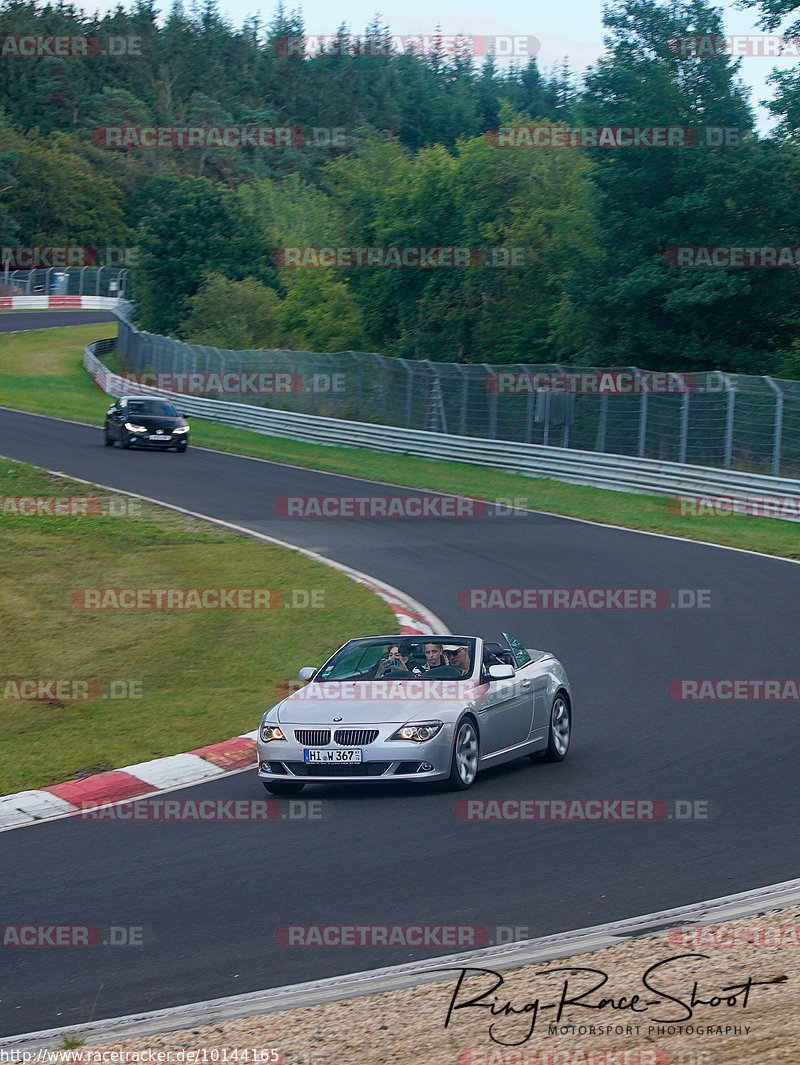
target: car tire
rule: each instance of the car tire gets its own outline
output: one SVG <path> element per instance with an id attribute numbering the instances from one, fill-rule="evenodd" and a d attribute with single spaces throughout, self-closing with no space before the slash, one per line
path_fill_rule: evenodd
<path id="1" fill-rule="evenodd" d="M 553 703 L 548 730 L 548 744 L 542 755 L 544 762 L 560 762 L 566 758 L 570 744 L 571 734 L 571 709 L 569 701 L 564 691 L 559 691 Z"/>
<path id="2" fill-rule="evenodd" d="M 305 788 L 305 782 L 285 781 L 261 781 L 264 787 L 270 794 L 287 796 L 299 794 Z"/>
<path id="3" fill-rule="evenodd" d="M 125 449 L 129 449 L 131 446 L 131 437 L 123 434 L 120 440 L 120 444 L 121 448 Z"/>
<path id="4" fill-rule="evenodd" d="M 178 453 L 184 453 L 187 449 L 188 444 L 185 441 L 179 444 L 178 444 L 176 449 Z"/>
<path id="5" fill-rule="evenodd" d="M 479 743 L 476 723 L 471 717 L 466 716 L 458 723 L 454 737 L 451 767 L 447 783 L 449 788 L 455 790 L 466 790 L 471 787 L 476 778 L 479 758 Z"/>
<path id="6" fill-rule="evenodd" d="M 108 428 L 106 426 L 104 429 L 104 442 L 105 446 L 109 447 L 113 446 L 115 441 L 109 436 Z"/>

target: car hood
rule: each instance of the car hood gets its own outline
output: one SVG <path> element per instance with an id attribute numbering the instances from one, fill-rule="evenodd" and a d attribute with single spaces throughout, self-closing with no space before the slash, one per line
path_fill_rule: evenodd
<path id="1" fill-rule="evenodd" d="M 137 425 L 141 425 L 150 430 L 154 430 L 162 429 L 171 431 L 176 428 L 184 426 L 188 423 L 182 418 L 178 417 L 145 415 L 140 416 L 136 415 L 127 415 L 125 420 Z"/>
<path id="2" fill-rule="evenodd" d="M 361 693 L 357 683 L 350 686 L 343 684 L 310 684 L 286 698 L 277 710 L 278 721 L 283 724 L 307 725 L 404 723 L 411 720 L 449 719 L 458 714 L 470 701 L 470 686 L 460 681 L 458 690 L 452 681 L 449 688 L 445 688 L 442 681 L 437 688 L 431 681 L 419 692 L 399 693 L 400 683 L 387 688 L 379 697 Z M 334 722 L 334 718 L 340 718 L 341 722 Z"/>

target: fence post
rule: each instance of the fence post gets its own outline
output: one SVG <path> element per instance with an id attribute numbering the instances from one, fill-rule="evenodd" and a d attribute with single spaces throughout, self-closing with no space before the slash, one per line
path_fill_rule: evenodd
<path id="1" fill-rule="evenodd" d="M 606 449 L 607 417 L 608 409 L 608 394 L 603 392 L 601 396 L 600 413 L 600 423 L 598 427 L 598 437 L 597 452 L 604 453 Z"/>
<path id="2" fill-rule="evenodd" d="M 681 414 L 681 427 L 679 447 L 679 462 L 685 465 L 688 445 L 688 435 L 689 413 L 690 394 L 687 389 L 683 394 Z"/>
<path id="3" fill-rule="evenodd" d="M 410 367 L 406 359 L 402 358 L 399 359 L 408 376 L 407 382 L 406 397 L 405 427 L 409 428 L 411 421 L 411 415 L 413 392 L 413 371 Z"/>
<path id="4" fill-rule="evenodd" d="M 777 383 L 770 377 L 765 375 L 764 378 L 776 394 L 776 400 L 774 421 L 773 438 L 772 476 L 780 476 L 780 461 L 782 441 L 784 398 L 783 391 Z"/>
<path id="5" fill-rule="evenodd" d="M 464 367 L 458 363 L 453 363 L 453 365 L 461 377 L 461 394 L 459 435 L 466 436 L 466 423 L 468 411 L 468 398 L 469 378 Z"/>
<path id="6" fill-rule="evenodd" d="M 648 406 L 648 394 L 644 391 L 641 392 L 639 419 L 638 444 L 637 451 L 638 457 L 644 457 L 645 452 Z M 637 367 L 631 365 L 629 368 L 636 374 L 637 385 L 638 384 L 641 372 Z"/>
<path id="7" fill-rule="evenodd" d="M 385 422 L 387 415 L 388 392 L 389 386 L 387 358 L 374 352 L 374 356 L 378 361 L 381 371 L 381 419 Z"/>
<path id="8" fill-rule="evenodd" d="M 355 359 L 357 367 L 357 397 L 356 402 L 358 415 L 361 416 L 363 403 L 363 365 L 361 356 L 353 351 L 348 352 Z M 338 412 L 340 408 L 340 400 L 337 393 L 336 400 L 336 408 Z M 333 392 L 334 378 L 335 374 L 332 372 L 332 390 Z"/>
<path id="9" fill-rule="evenodd" d="M 429 429 L 428 421 L 435 426 L 431 431 L 444 433 L 448 432 L 446 416 L 441 388 L 441 381 L 439 369 L 430 359 L 421 360 L 429 372 L 430 381 L 424 429 Z"/>
<path id="10" fill-rule="evenodd" d="M 529 444 L 532 442 L 534 413 L 535 405 L 535 392 L 531 389 L 528 393 L 526 413 L 525 442 Z"/>
<path id="11" fill-rule="evenodd" d="M 534 412 L 534 393 L 532 389 L 528 391 L 528 395 L 526 408 L 524 442 L 531 443 L 532 439 L 532 431 Z M 521 380 L 529 373 L 526 369 L 526 364 L 514 364 L 519 368 Z M 533 373 L 529 376 L 533 381 Z"/>
<path id="12" fill-rule="evenodd" d="M 728 389 L 728 397 L 726 417 L 724 456 L 723 464 L 727 468 L 731 467 L 732 455 L 736 391 L 727 374 L 722 374 Z"/>
<path id="13" fill-rule="evenodd" d="M 496 439 L 499 390 L 496 385 L 490 393 L 489 416 L 489 439 Z M 496 375 L 496 371 L 488 364 L 484 363 L 483 367 L 491 377 Z"/>

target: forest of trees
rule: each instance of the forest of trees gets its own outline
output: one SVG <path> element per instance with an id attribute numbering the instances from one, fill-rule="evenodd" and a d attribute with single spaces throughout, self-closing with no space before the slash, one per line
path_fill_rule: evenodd
<path id="1" fill-rule="evenodd" d="M 0 6 L 0 244 L 4 247 L 130 248 L 140 327 L 226 348 L 287 347 L 316 351 L 359 350 L 445 361 L 639 366 L 646 369 L 730 371 L 800 378 L 800 268 L 677 267 L 674 247 L 793 247 L 800 245 L 800 74 L 786 69 L 775 77 L 775 132 L 759 135 L 736 61 L 725 55 L 680 54 L 675 38 L 724 35 L 718 11 L 701 0 L 622 0 L 606 8 L 607 55 L 580 78 L 564 67 L 542 74 L 534 58 L 507 69 L 467 53 L 369 55 L 389 31 L 376 22 L 365 30 L 360 55 L 343 25 L 337 54 L 289 55 L 284 43 L 305 33 L 301 17 L 280 7 L 268 26 L 253 18 L 236 28 L 210 0 L 187 15 L 178 4 L 163 15 L 147 0 L 98 19 L 72 5 L 6 0 Z M 279 248 L 481 248 L 469 267 L 288 266 Z M 533 146 L 509 127 L 682 127 L 696 132 L 683 147 Z M 144 147 L 122 129 L 292 128 L 291 143 Z M 89 38 L 88 54 L 15 54 L 23 37 Z M 792 11 L 789 0 L 752 0 L 767 27 Z"/>

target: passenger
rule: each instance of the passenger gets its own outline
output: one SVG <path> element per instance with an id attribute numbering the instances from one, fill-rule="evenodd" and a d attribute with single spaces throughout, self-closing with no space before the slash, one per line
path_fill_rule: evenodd
<path id="1" fill-rule="evenodd" d="M 424 644 L 424 652 L 426 660 L 426 671 L 448 665 L 447 659 L 443 652 L 443 644 L 438 642 L 431 641 Z"/>
<path id="2" fill-rule="evenodd" d="M 409 662 L 412 650 L 412 645 L 409 641 L 405 641 L 399 644 L 392 645 L 389 649 L 387 656 L 381 659 L 376 671 L 374 675 L 376 679 L 381 677 L 387 670 L 404 670 L 410 673 Z"/>

